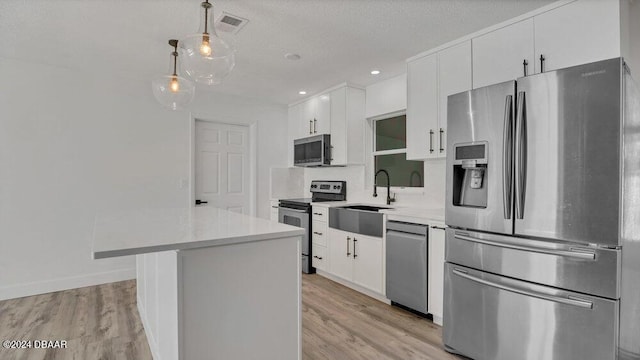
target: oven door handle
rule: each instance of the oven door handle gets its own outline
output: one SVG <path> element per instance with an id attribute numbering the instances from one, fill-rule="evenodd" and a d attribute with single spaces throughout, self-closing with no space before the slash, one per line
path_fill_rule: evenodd
<path id="1" fill-rule="evenodd" d="M 294 209 L 280 206 L 278 206 L 278 209 L 281 209 L 285 211 L 288 211 L 300 213 L 307 213 L 307 211 Z"/>
<path id="2" fill-rule="evenodd" d="M 594 304 L 590 301 L 570 296 L 565 298 L 564 297 L 549 295 L 541 293 L 500 284 L 470 275 L 465 271 L 460 269 L 454 268 L 453 273 L 458 276 L 480 284 L 519 294 L 526 296 L 533 297 L 545 300 L 579 307 L 587 309 L 592 309 Z"/>

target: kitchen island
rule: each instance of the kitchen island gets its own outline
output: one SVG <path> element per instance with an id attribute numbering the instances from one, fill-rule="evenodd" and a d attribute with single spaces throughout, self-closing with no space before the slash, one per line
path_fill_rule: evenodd
<path id="1" fill-rule="evenodd" d="M 137 305 L 154 359 L 170 360 L 177 359 L 301 359 L 301 273 L 300 242 L 303 229 L 210 207 L 198 207 L 190 209 L 147 209 L 97 217 L 94 230 L 93 259 L 136 255 L 137 277 Z"/>

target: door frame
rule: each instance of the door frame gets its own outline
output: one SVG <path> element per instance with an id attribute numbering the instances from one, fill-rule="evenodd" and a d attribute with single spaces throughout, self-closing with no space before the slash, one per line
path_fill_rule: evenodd
<path id="1" fill-rule="evenodd" d="M 249 215 L 256 217 L 257 187 L 257 123 L 250 123 L 239 120 L 235 123 L 228 121 L 222 121 L 209 116 L 202 116 L 192 113 L 190 117 L 189 127 L 190 143 L 189 178 L 189 200 L 188 207 L 195 207 L 195 170 L 196 166 L 195 161 L 196 133 L 196 121 L 201 121 L 225 125 L 244 126 L 248 128 L 249 132 L 249 167 L 250 171 L 248 175 L 249 177 Z"/>

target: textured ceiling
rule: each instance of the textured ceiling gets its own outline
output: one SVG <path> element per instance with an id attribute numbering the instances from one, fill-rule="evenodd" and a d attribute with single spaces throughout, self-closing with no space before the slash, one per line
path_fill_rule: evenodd
<path id="1" fill-rule="evenodd" d="M 311 94 L 345 81 L 365 86 L 403 72 L 406 58 L 464 35 L 524 13 L 552 2 L 552 0 L 219 0 L 214 2 L 216 16 L 223 10 L 250 20 L 235 39 L 238 50 L 235 70 L 222 84 L 212 87 L 213 91 L 258 98 L 285 104 L 299 100 L 298 90 L 305 89 Z M 0 57 L 83 70 L 111 73 L 148 80 L 168 72 L 170 47 L 165 42 L 170 38 L 177 38 L 197 31 L 200 0 L 0 0 Z M 302 60 L 292 62 L 283 57 L 288 52 L 301 54 Z M 383 71 L 378 77 L 368 74 L 374 68 Z"/>

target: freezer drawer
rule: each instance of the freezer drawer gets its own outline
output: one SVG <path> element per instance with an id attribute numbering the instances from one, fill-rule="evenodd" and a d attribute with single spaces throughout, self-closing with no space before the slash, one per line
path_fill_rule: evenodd
<path id="1" fill-rule="evenodd" d="M 620 270 L 620 250 L 598 248 L 562 242 L 541 241 L 454 229 L 448 228 L 446 232 L 446 261 L 452 263 L 488 272 L 495 273 L 532 282 L 613 299 L 618 299 L 620 295 L 618 278 Z"/>
<path id="2" fill-rule="evenodd" d="M 445 266 L 445 302 L 443 340 L 448 350 L 479 360 L 565 360 L 570 359 L 593 360 L 615 360 L 618 334 L 619 301 L 610 300 L 566 291 L 499 276 L 448 263 Z"/>

